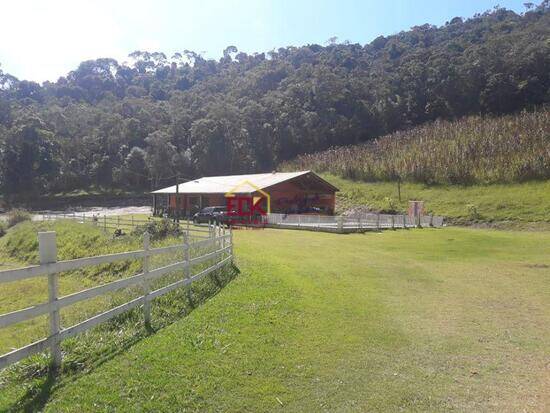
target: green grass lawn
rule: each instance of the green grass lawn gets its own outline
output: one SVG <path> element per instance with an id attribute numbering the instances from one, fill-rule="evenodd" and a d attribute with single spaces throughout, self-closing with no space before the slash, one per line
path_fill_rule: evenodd
<path id="1" fill-rule="evenodd" d="M 351 207 L 359 205 L 367 205 L 374 209 L 389 209 L 391 203 L 397 210 L 406 211 L 409 199 L 424 200 L 426 207 L 429 212 L 447 217 L 452 221 L 457 223 L 484 222 L 495 222 L 512 221 L 517 223 L 538 222 L 547 229 L 550 221 L 550 181 L 519 183 L 521 184 L 457 186 L 449 185 L 445 186 L 441 185 L 428 186 L 423 184 L 405 183 L 401 184 L 401 203 L 398 199 L 397 183 L 377 182 L 371 183 L 351 181 L 330 175 L 322 176 L 341 190 L 337 195 L 337 209 L 343 211 Z"/>
<path id="2" fill-rule="evenodd" d="M 19 267 L 38 263 L 37 231 L 54 230 L 57 234 L 58 259 L 62 260 L 142 249 L 141 237 L 131 235 L 114 238 L 97 227 L 68 220 L 53 222 L 23 222 L 12 228 L 0 240 L 0 270 Z M 65 340 L 62 345 L 64 355 L 63 378 L 68 379 L 91 369 L 120 352 L 148 334 L 143 325 L 142 311 L 138 308 L 115 318 L 108 323 L 103 324 L 78 337 Z M 35 355 L 0 373 L 0 411 L 11 410 L 39 410 L 44 396 L 43 386 L 50 382 L 46 373 L 48 360 L 44 355 Z M 161 328 L 191 312 L 195 306 L 220 290 L 234 275 L 234 271 L 218 271 L 213 277 L 193 284 L 191 302 L 186 290 L 177 290 L 158 299 L 153 311 L 153 330 Z M 128 260 L 119 262 L 89 267 L 61 274 L 59 278 L 59 295 L 65 295 L 141 272 L 141 260 Z M 16 282 L 0 284 L 0 315 L 47 301 L 48 290 L 46 276 Z M 61 323 L 65 328 L 142 295 L 140 286 L 104 295 L 72 305 L 61 310 Z M 2 354 L 47 336 L 49 329 L 47 315 L 0 329 L 0 353 Z M 181 260 L 182 251 L 151 257 L 151 269 Z M 181 278 L 180 271 L 159 278 L 152 283 L 151 288 L 155 289 Z M 152 247 L 182 243 L 182 237 L 170 236 L 159 240 L 152 239 Z M 192 257 L 201 252 L 194 248 L 190 251 Z M 201 265 L 193 270 L 200 271 Z M 210 265 L 206 261 L 202 266 Z"/>
<path id="3" fill-rule="evenodd" d="M 549 408 L 550 302 L 550 233 L 448 228 L 345 235 L 281 230 L 235 231 L 236 251 L 241 274 L 217 294 L 186 317 L 134 343 L 125 350 L 82 373 L 52 381 L 43 380 L 40 407 L 47 411 L 331 411 L 418 411 L 543 411 Z M 12 399 L 0 397 L 0 411 L 14 406 Z"/>
<path id="4" fill-rule="evenodd" d="M 6 236 L 0 239 L 0 262 L 8 263 L 11 268 L 32 264 L 38 264 L 38 252 L 37 231 L 55 230 L 57 234 L 58 259 L 63 260 L 140 249 L 139 239 L 125 238 L 114 239 L 97 228 L 68 220 L 55 223 L 40 223 L 24 222 L 11 229 Z M 140 268 L 140 263 L 134 260 L 106 265 L 98 266 L 72 272 L 59 277 L 59 290 L 61 295 L 67 295 L 101 283 L 111 281 L 125 274 L 137 273 Z M 48 301 L 47 277 L 40 277 L 16 282 L 0 284 L 0 313 L 5 313 Z M 4 353 L 12 348 L 21 346 L 46 336 L 48 329 L 48 321 L 45 315 L 25 322 L 16 324 L 0 330 L 0 352 Z M 62 311 L 62 316 L 66 325 L 71 325 L 90 316 L 106 306 L 106 299 L 98 298 L 70 307 L 71 311 Z M 7 269 L 8 265 L 3 265 L 0 270 Z"/>

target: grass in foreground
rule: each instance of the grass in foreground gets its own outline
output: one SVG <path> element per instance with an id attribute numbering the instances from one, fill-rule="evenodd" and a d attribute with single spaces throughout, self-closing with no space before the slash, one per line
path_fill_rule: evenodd
<path id="1" fill-rule="evenodd" d="M 451 222 L 460 223 L 473 223 L 477 222 L 496 223 L 506 221 L 521 223 L 534 222 L 550 223 L 550 181 L 531 182 L 518 184 L 505 184 L 463 186 L 455 185 L 440 185 L 430 186 L 422 184 L 406 183 L 401 184 L 401 202 L 399 202 L 397 184 L 384 182 L 371 183 L 348 180 L 331 175 L 321 175 L 341 190 L 337 194 L 337 209 L 341 212 L 358 205 L 366 205 L 374 209 L 407 211 L 409 200 L 424 200 L 428 212 L 449 218 Z"/>
<path id="2" fill-rule="evenodd" d="M 127 236 L 115 238 L 95 227 L 68 220 L 46 223 L 26 222 L 13 227 L 0 241 L 0 261 L 5 263 L 9 260 L 9 267 L 19 267 L 37 262 L 38 248 L 36 234 L 38 230 L 55 230 L 57 234 L 58 256 L 60 260 L 141 249 L 143 241 L 138 236 Z M 63 341 L 64 362 L 61 377 L 65 380 L 72 380 L 120 353 L 148 335 L 143 325 L 142 310 L 138 308 L 116 317 L 112 320 L 76 337 Z M 48 356 L 39 353 L 0 373 L 0 411 L 40 410 L 54 384 L 47 370 Z M 193 284 L 190 296 L 187 290 L 180 289 L 156 299 L 152 314 L 153 330 L 157 330 L 190 313 L 195 307 L 217 292 L 236 275 L 233 270 L 220 271 Z M 141 259 L 96 266 L 61 274 L 59 280 L 61 295 L 65 295 L 141 272 Z M 0 314 L 20 309 L 47 301 L 47 278 L 41 277 L 0 285 Z M 87 300 L 65 308 L 61 309 L 61 323 L 64 328 L 142 295 L 141 287 L 134 287 Z M 0 329 L 0 354 L 47 336 L 49 323 L 46 315 L 37 318 Z M 151 269 L 173 262 L 181 261 L 182 251 L 151 257 Z M 151 286 L 153 290 L 181 278 L 183 274 L 179 271 L 156 279 Z M 182 239 L 169 237 L 152 242 L 153 247 L 181 243 Z M 0 270 L 7 269 L 8 265 L 3 265 Z M 199 252 L 193 249 L 190 256 Z"/>
<path id="3" fill-rule="evenodd" d="M 162 330 L 76 380 L 59 382 L 47 395 L 46 411 L 324 411 L 336 412 L 363 411 L 545 411 L 549 404 L 550 296 L 550 234 L 449 228 L 441 230 L 416 230 L 347 235 L 275 230 L 235 232 L 240 277 L 186 318 Z"/>

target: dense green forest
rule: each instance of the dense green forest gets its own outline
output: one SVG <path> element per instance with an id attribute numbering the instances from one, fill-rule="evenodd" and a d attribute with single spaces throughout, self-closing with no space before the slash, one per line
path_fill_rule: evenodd
<path id="1" fill-rule="evenodd" d="M 0 192 L 6 195 L 30 192 L 41 194 L 91 187 L 145 189 L 173 182 L 176 175 L 185 178 L 207 175 L 271 170 L 285 160 L 331 147 L 365 142 L 386 134 L 438 119 L 457 119 L 467 115 L 501 115 L 533 108 L 550 103 L 550 1 L 546 0 L 520 15 L 500 7 L 466 20 L 456 17 L 441 27 L 426 24 L 388 37 L 380 36 L 367 45 L 331 42 L 324 46 L 285 47 L 267 53 L 245 54 L 230 45 L 218 61 L 205 59 L 196 53 L 186 50 L 169 57 L 160 52 L 135 51 L 124 64 L 108 58 L 82 62 L 77 69 L 55 82 L 38 83 L 19 79 L 0 71 Z"/>
<path id="2" fill-rule="evenodd" d="M 281 165 L 284 170 L 311 169 L 320 172 L 326 172 L 346 178 L 365 181 L 404 181 L 431 184 L 484 184 L 522 182 L 532 180 L 550 179 L 550 109 L 543 109 L 498 117 L 482 116 L 471 116 L 455 121 L 437 121 L 375 139 L 366 143 L 334 148 L 311 154 L 305 154 Z"/>

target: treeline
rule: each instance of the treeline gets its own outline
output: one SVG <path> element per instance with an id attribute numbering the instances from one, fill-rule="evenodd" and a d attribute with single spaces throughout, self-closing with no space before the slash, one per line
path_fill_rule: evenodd
<path id="1" fill-rule="evenodd" d="M 550 179 L 550 109 L 543 109 L 530 113 L 526 112 L 499 117 L 488 117 L 472 116 L 454 122 L 438 121 L 405 131 L 400 131 L 364 144 L 330 149 L 322 152 L 302 156 L 281 166 L 284 170 L 312 169 L 318 172 L 327 172 L 350 179 L 368 181 L 403 181 L 438 184 L 506 183 L 540 179 Z"/>
<path id="2" fill-rule="evenodd" d="M 438 119 L 455 119 L 471 114 L 506 114 L 550 102 L 550 1 L 546 1 L 522 14 L 499 8 L 464 21 L 457 17 L 440 28 L 425 24 L 389 37 L 380 37 L 365 45 L 332 42 L 324 47 L 317 45 L 281 48 L 267 53 L 249 55 L 229 46 L 220 61 L 208 60 L 189 50 L 169 58 L 162 53 L 134 52 L 127 64 L 106 58 L 83 62 L 78 68 L 56 82 L 46 82 L 41 85 L 0 72 L 0 192 L 4 194 L 56 192 L 89 187 L 146 189 L 172 183 L 177 175 L 183 179 L 203 175 L 265 171 L 299 155 L 338 146 L 368 141 L 376 137 Z"/>

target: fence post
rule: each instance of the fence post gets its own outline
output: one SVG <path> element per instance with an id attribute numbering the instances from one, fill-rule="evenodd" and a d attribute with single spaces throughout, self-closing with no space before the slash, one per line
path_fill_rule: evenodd
<path id="1" fill-rule="evenodd" d="M 377 213 L 376 216 L 377 216 L 376 225 L 377 230 L 381 229 L 380 228 L 380 213 Z"/>
<path id="2" fill-rule="evenodd" d="M 186 264 L 184 268 L 185 279 L 186 278 L 191 278 L 189 277 L 190 271 L 189 261 L 190 255 L 190 251 L 189 235 L 188 233 L 184 233 L 184 260 Z"/>
<path id="3" fill-rule="evenodd" d="M 219 248 L 218 229 L 218 227 L 217 222 L 214 222 L 213 227 L 213 236 L 214 240 L 213 244 L 214 248 L 214 251 L 217 251 Z"/>
<path id="4" fill-rule="evenodd" d="M 149 289 L 149 276 L 150 258 L 149 254 L 150 244 L 150 235 L 147 231 L 143 235 L 143 250 L 145 251 L 145 255 L 143 259 L 143 302 L 144 320 L 146 329 L 151 329 L 151 303 L 148 299 Z"/>
<path id="5" fill-rule="evenodd" d="M 185 279 L 190 280 L 191 275 L 190 258 L 190 251 L 189 232 L 184 233 L 184 260 L 185 264 L 184 269 L 184 275 Z M 193 300 L 191 287 L 191 283 L 189 283 L 187 289 L 187 293 L 188 299 L 190 304 L 193 305 Z"/>
<path id="6" fill-rule="evenodd" d="M 229 229 L 230 240 L 229 238 L 230 245 L 229 243 L 230 248 L 229 253 L 230 251 L 231 261 L 232 263 L 233 261 L 233 230 L 231 226 Z"/>
<path id="7" fill-rule="evenodd" d="M 430 214 L 430 218 L 429 225 L 431 227 L 433 227 L 433 214 Z"/>
<path id="8" fill-rule="evenodd" d="M 394 215 L 391 215 L 391 228 L 394 229 L 395 227 L 394 219 Z"/>
<path id="9" fill-rule="evenodd" d="M 229 246 L 229 243 L 226 237 L 224 236 L 228 235 L 228 227 L 223 226 L 225 227 L 223 228 L 224 242 L 224 248 Z M 228 252 L 226 251 L 225 253 L 227 257 Z"/>
<path id="10" fill-rule="evenodd" d="M 343 231 L 344 218 L 343 216 L 338 216 L 337 218 L 338 230 L 341 234 Z"/>
<path id="11" fill-rule="evenodd" d="M 106 220 L 106 216 L 104 213 L 104 220 L 103 218 L 104 224 L 104 231 L 107 232 L 107 225 Z"/>
<path id="12" fill-rule="evenodd" d="M 405 229 L 407 228 L 406 221 L 406 214 L 403 214 L 403 228 Z"/>
<path id="13" fill-rule="evenodd" d="M 58 335 L 60 331 L 60 319 L 59 310 L 54 307 L 58 299 L 58 273 L 48 274 L 48 286 L 50 310 L 50 329 L 51 345 L 52 365 L 54 369 L 58 369 L 61 365 L 62 357 Z M 49 232 L 38 232 L 40 265 L 55 263 L 57 260 L 56 233 L 51 231 Z"/>

